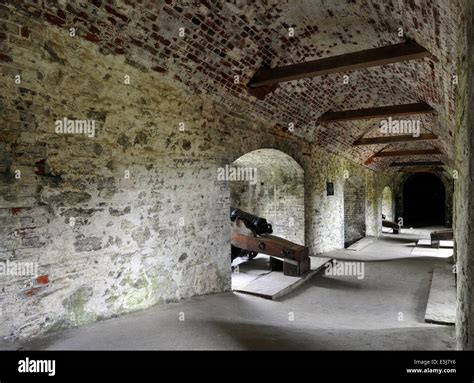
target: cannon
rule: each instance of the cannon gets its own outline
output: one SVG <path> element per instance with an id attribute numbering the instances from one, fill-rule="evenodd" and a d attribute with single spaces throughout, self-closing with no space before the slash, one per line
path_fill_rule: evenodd
<path id="1" fill-rule="evenodd" d="M 385 227 L 393 229 L 393 234 L 399 234 L 400 229 L 401 229 L 400 225 L 394 222 L 387 220 L 385 215 L 383 213 L 382 216 L 382 226 Z"/>
<path id="2" fill-rule="evenodd" d="M 293 276 L 299 276 L 310 270 L 310 260 L 307 247 L 292 242 L 280 237 L 272 235 L 273 231 L 272 225 L 267 222 L 265 218 L 260 217 L 235 208 L 230 208 L 230 218 L 233 223 L 231 236 L 232 254 L 232 260 L 238 257 L 245 256 L 251 259 L 255 257 L 258 253 L 265 254 L 270 256 L 270 267 L 272 271 L 283 271 L 284 275 Z"/>
<path id="3" fill-rule="evenodd" d="M 230 214 L 230 218 L 231 222 L 235 222 L 237 219 L 245 221 L 246 225 L 257 235 L 268 234 L 273 234 L 272 225 L 267 222 L 265 218 L 262 218 L 251 214 L 236 208 L 231 207 Z"/>

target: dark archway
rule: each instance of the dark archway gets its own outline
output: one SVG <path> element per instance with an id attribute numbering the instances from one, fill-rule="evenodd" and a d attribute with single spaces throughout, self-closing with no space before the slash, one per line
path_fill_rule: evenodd
<path id="1" fill-rule="evenodd" d="M 404 225 L 416 227 L 445 225 L 445 188 L 443 182 L 435 175 L 431 173 L 415 173 L 407 178 L 403 186 L 403 213 Z"/>

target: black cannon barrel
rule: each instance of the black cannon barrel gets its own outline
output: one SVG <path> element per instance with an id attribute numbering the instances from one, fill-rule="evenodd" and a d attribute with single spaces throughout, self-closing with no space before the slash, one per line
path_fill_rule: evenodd
<path id="1" fill-rule="evenodd" d="M 230 218 L 233 223 L 237 219 L 243 220 L 255 233 L 259 235 L 264 234 L 270 234 L 273 232 L 272 225 L 267 222 L 265 218 L 262 218 L 247 212 L 240 210 L 241 209 L 230 207 Z"/>

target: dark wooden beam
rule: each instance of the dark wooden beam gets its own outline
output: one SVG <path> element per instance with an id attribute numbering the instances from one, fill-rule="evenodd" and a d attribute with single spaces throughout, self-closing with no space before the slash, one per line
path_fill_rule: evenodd
<path id="1" fill-rule="evenodd" d="M 429 140 L 433 140 L 439 138 L 435 134 L 429 133 L 424 133 L 416 137 L 412 135 L 385 136 L 361 138 L 355 141 L 353 145 L 357 146 L 366 145 L 385 144 L 403 142 L 416 141 Z"/>
<path id="2" fill-rule="evenodd" d="M 352 53 L 351 53 L 289 65 L 268 69 L 262 69 L 256 72 L 248 85 L 251 88 L 306 78 L 319 76 L 390 64 L 405 61 L 430 57 L 434 59 L 430 52 L 412 40 L 406 42 Z"/>
<path id="3" fill-rule="evenodd" d="M 402 167 L 421 166 L 441 166 L 445 164 L 441 161 L 414 161 L 412 162 L 394 162 L 389 166 L 392 167 Z"/>
<path id="4" fill-rule="evenodd" d="M 418 149 L 414 150 L 408 150 L 386 151 L 382 151 L 374 154 L 372 157 L 386 157 L 403 156 L 424 155 L 429 155 L 442 154 L 442 152 L 438 149 L 427 149 L 425 150 L 421 149 Z"/>
<path id="5" fill-rule="evenodd" d="M 386 117 L 406 116 L 409 115 L 424 114 L 435 113 L 435 110 L 431 106 L 424 102 L 415 103 L 407 104 L 378 107 L 341 111 L 330 111 L 325 113 L 318 119 L 318 123 L 329 122 L 370 119 Z"/>
<path id="6" fill-rule="evenodd" d="M 375 159 L 376 154 L 383 152 L 387 147 L 388 146 L 385 146 L 373 154 L 364 162 L 366 164 L 364 165 L 369 165 L 373 163 L 374 162 L 376 158 Z"/>
<path id="7" fill-rule="evenodd" d="M 399 172 L 408 172 L 412 173 L 427 172 L 441 171 L 444 170 L 440 167 L 415 167 L 411 168 L 403 168 L 399 169 Z"/>
<path id="8" fill-rule="evenodd" d="M 264 100 L 267 94 L 274 92 L 275 90 L 279 85 L 277 84 L 269 84 L 271 85 L 266 85 L 261 87 L 251 88 L 249 88 L 249 93 L 253 96 L 260 100 Z"/>

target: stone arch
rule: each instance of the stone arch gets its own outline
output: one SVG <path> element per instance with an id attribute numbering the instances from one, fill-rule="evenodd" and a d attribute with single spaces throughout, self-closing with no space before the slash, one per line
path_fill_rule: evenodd
<path id="1" fill-rule="evenodd" d="M 230 205 L 267 219 L 273 226 L 274 234 L 300 244 L 305 244 L 305 217 L 304 168 L 292 157 L 278 149 L 258 149 L 247 153 L 238 158 L 229 165 L 243 169 L 249 173 L 253 172 L 257 175 L 255 180 L 244 180 L 229 182 L 230 188 Z"/>
<path id="2" fill-rule="evenodd" d="M 274 153 L 278 152 L 285 156 L 290 157 L 305 173 L 307 166 L 307 162 L 303 155 L 301 150 L 295 148 L 299 146 L 295 143 L 295 145 L 288 146 L 286 145 L 275 145 L 269 144 L 260 146 L 253 148 L 248 148 L 248 151 L 242 152 L 233 153 L 230 161 L 234 162 L 247 155 L 254 152 L 265 151 L 269 153 L 273 152 Z"/>

